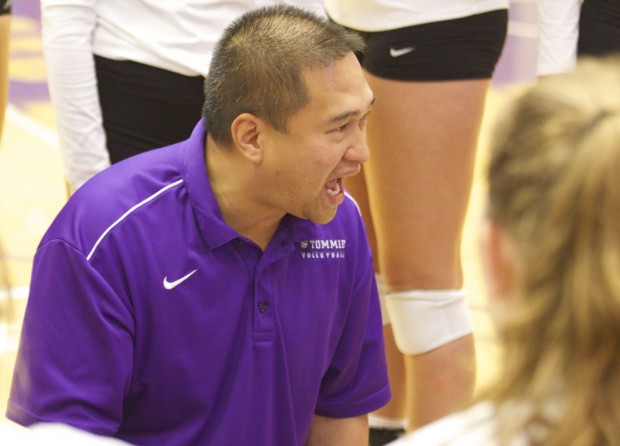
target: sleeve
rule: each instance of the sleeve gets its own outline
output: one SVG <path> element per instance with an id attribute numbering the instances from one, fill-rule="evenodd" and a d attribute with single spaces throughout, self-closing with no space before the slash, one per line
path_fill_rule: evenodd
<path id="1" fill-rule="evenodd" d="M 129 388 L 133 364 L 133 343 L 135 328 L 130 307 L 114 292 L 106 281 L 92 268 L 83 255 L 63 241 L 55 240 L 40 247 L 35 257 L 31 285 L 14 373 L 7 413 L 9 419 L 26 426 L 39 422 L 59 422 L 100 435 L 114 436 L 121 422 L 124 398 Z"/>
<path id="2" fill-rule="evenodd" d="M 110 165 L 107 149 L 98 94 L 92 46 L 92 37 L 96 24 L 95 0 L 41 0 L 41 12 L 43 47 L 47 70 L 49 90 L 57 124 L 60 147 L 70 188 L 74 191 L 92 176 Z"/>
<path id="3" fill-rule="evenodd" d="M 538 75 L 547 75 L 570 71 L 575 67 L 577 55 L 577 49 L 578 29 L 581 0 L 538 0 L 538 29 L 539 33 L 538 52 Z"/>
<path id="4" fill-rule="evenodd" d="M 388 380 L 383 338 L 381 316 L 374 270 L 371 262 L 355 289 L 349 312 L 349 316 L 328 371 L 323 378 L 315 414 L 325 417 L 340 418 L 359 416 L 374 411 L 387 403 L 391 397 Z"/>

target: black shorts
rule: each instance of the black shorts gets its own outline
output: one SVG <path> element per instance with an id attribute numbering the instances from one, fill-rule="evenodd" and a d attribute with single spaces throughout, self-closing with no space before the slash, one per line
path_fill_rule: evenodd
<path id="1" fill-rule="evenodd" d="M 204 101 L 204 80 L 202 76 L 191 77 L 130 61 L 119 61 L 95 56 L 95 64 L 99 96 L 108 151 L 112 164 L 144 151 L 164 146 L 187 139 L 200 118 Z"/>
<path id="2" fill-rule="evenodd" d="M 602 0 L 585 0 L 582 5 L 579 23 L 578 54 L 580 56 L 588 55 L 593 56 L 603 55 L 620 52 L 620 2 L 616 1 Z"/>
<path id="3" fill-rule="evenodd" d="M 502 51 L 507 32 L 508 10 L 497 10 L 463 18 L 418 25 L 380 32 L 360 32 L 366 42 L 367 47 L 363 54 L 358 56 L 363 67 L 373 75 L 389 79 L 411 81 L 436 81 L 490 78 Z"/>

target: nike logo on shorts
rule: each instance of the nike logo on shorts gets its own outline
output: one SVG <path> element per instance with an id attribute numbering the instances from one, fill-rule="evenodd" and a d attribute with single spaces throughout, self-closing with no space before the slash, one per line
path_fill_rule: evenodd
<path id="1" fill-rule="evenodd" d="M 163 280 L 163 285 L 166 290 L 171 290 L 179 285 L 185 281 L 194 274 L 197 270 L 197 268 L 186 275 L 174 281 L 170 282 L 167 279 L 167 275 Z"/>
<path id="2" fill-rule="evenodd" d="M 390 51 L 390 55 L 392 58 L 396 58 L 402 56 L 411 52 L 414 51 L 415 47 L 407 47 L 398 49 L 391 47 L 389 53 Z"/>

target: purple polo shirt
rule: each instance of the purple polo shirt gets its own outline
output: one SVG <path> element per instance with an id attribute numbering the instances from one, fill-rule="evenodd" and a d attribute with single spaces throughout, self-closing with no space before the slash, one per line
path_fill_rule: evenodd
<path id="1" fill-rule="evenodd" d="M 390 397 L 384 357 L 381 319 L 371 257 L 362 222 L 354 202 L 347 198 L 330 224 L 319 225 L 287 215 L 265 251 L 224 223 L 206 173 L 204 154 L 204 128 L 200 122 L 188 141 L 133 157 L 102 172 L 77 191 L 54 221 L 37 249 L 29 298 L 7 414 L 9 418 L 25 426 L 40 421 L 62 422 L 99 434 L 115 436 L 135 444 L 178 445 L 304 445 L 314 414 L 338 418 L 362 415 L 383 406 Z"/>

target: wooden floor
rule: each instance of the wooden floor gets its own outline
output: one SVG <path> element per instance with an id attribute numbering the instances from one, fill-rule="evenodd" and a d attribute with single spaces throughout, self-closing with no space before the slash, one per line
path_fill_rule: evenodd
<path id="1" fill-rule="evenodd" d="M 23 0 L 14 3 L 12 26 L 10 73 L 11 80 L 10 99 L 0 151 L 0 255 L 0 261 L 6 266 L 9 289 L 0 284 L 0 311 L 11 313 L 12 324 L 0 323 L 0 421 L 4 416 L 9 385 L 30 278 L 33 255 L 40 238 L 66 200 L 64 180 L 60 153 L 57 146 L 54 120 L 45 85 L 45 69 L 42 57 L 38 16 L 38 0 Z M 477 347 L 479 384 L 484 385 L 492 375 L 499 351 L 486 307 L 477 251 L 477 234 L 485 187 L 481 174 L 489 123 L 515 84 L 494 86 L 490 95 L 481 139 L 479 160 L 463 242 L 464 267 L 470 304 L 473 311 Z"/>

